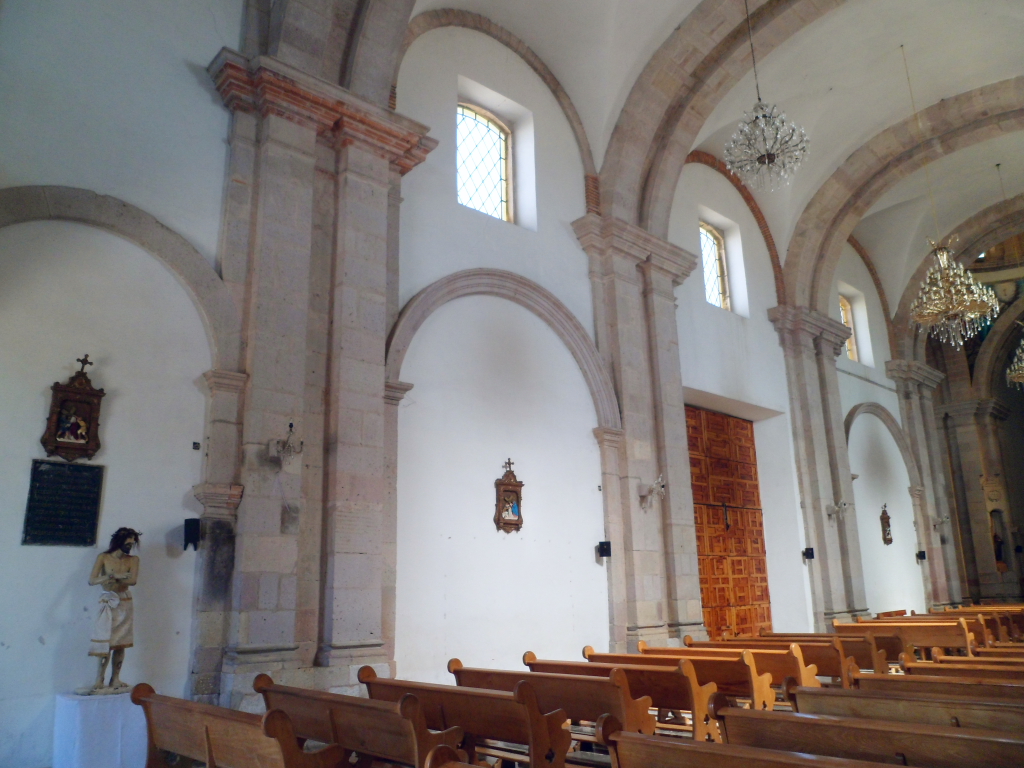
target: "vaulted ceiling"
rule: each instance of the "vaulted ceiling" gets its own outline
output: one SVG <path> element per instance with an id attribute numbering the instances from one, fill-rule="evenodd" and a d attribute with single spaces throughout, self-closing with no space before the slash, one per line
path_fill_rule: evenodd
<path id="1" fill-rule="evenodd" d="M 904 46 L 918 110 L 984 86 L 1024 74 L 1024 1 L 1009 0 L 845 0 L 782 39 L 769 28 L 755 35 L 761 93 L 807 129 L 811 143 L 810 154 L 789 188 L 774 192 L 754 191 L 784 259 L 805 208 L 824 184 L 860 146 L 913 114 L 900 45 Z M 599 168 L 624 103 L 644 68 L 665 40 L 693 14 L 736 5 L 742 15 L 742 0 L 418 0 L 412 15 L 448 6 L 483 14 L 521 38 L 551 69 L 573 101 L 585 127 Z M 915 171 L 889 186 L 857 223 L 854 233 L 874 260 L 893 310 L 928 249 L 925 237 L 943 237 L 968 218 L 1003 199 L 994 164 L 1000 163 L 1007 198 L 1024 192 L 1024 132 L 997 132 Z M 749 69 L 729 88 L 718 94 L 691 147 L 720 157 L 741 116 L 755 101 L 754 76 Z M 750 0 L 751 11 L 781 14 L 799 5 L 798 0 Z M 722 39 L 722 30 L 708 29 L 708 39 Z"/>

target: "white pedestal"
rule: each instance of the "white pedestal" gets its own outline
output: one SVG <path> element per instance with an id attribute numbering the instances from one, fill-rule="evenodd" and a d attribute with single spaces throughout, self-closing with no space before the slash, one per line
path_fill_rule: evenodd
<path id="1" fill-rule="evenodd" d="M 53 768 L 144 768 L 147 754 L 147 735 L 143 709 L 130 701 L 130 692 L 121 694 L 109 695 L 82 696 L 71 694 L 60 694 L 56 696 L 53 758 Z"/>

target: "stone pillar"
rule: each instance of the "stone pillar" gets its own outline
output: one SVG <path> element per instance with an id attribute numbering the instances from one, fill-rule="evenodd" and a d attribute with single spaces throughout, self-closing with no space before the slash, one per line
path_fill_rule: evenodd
<path id="1" fill-rule="evenodd" d="M 649 256 L 642 266 L 647 327 L 651 359 L 655 433 L 659 458 L 659 474 L 665 482 L 665 494 L 661 502 L 666 559 L 667 611 L 669 636 L 681 639 L 686 635 L 703 629 L 693 496 L 692 491 L 686 417 L 679 352 L 678 329 L 674 289 L 691 273 L 697 262 L 696 257 L 680 250 L 672 260 L 662 254 Z"/>
<path id="2" fill-rule="evenodd" d="M 997 572 L 1000 580 L 992 596 L 1017 600 L 1021 597 L 1020 576 L 1016 568 L 1017 558 L 1013 552 L 1016 529 L 1009 505 L 1008 491 L 1006 486 L 1003 457 L 999 433 L 1011 410 L 1002 401 L 991 399 L 980 400 L 976 416 L 982 450 L 984 473 L 982 483 L 989 528 L 989 541 L 995 553 L 993 536 L 998 533 L 1003 540 L 1003 561 L 1009 570 Z"/>
<path id="3" fill-rule="evenodd" d="M 628 651 L 627 635 L 630 622 L 629 583 L 627 572 L 627 548 L 623 514 L 624 497 L 619 464 L 623 449 L 623 430 L 598 428 L 593 431 L 601 452 L 602 486 L 606 539 L 611 543 L 612 555 L 606 562 L 608 582 L 609 608 L 609 652 L 623 653 Z"/>
<path id="4" fill-rule="evenodd" d="M 404 173 L 421 161 L 432 146 L 424 127 L 365 102 L 336 85 L 308 75 L 268 56 L 247 58 L 225 48 L 208 69 L 226 105 L 236 113 L 252 116 L 256 125 L 248 227 L 249 259 L 245 292 L 245 367 L 249 375 L 243 419 L 241 482 L 247 490 L 239 510 L 229 648 L 225 658 L 221 703 L 238 706 L 252 696 L 250 682 L 255 673 L 268 670 L 285 683 L 335 688 L 351 683 L 348 667 L 318 673 L 312 668 L 314 652 L 322 665 L 333 665 L 336 646 L 350 646 L 348 635 L 373 635 L 380 653 L 383 596 L 380 576 L 383 486 L 385 292 L 391 172 Z M 367 573 L 345 554 L 369 553 L 377 565 Z M 244 213 L 243 199 L 234 207 Z"/>
<path id="5" fill-rule="evenodd" d="M 807 561 L 816 631 L 829 630 L 833 619 L 846 620 L 867 610 L 861 568 L 850 471 L 834 361 L 850 332 L 846 326 L 824 315 L 804 308 L 782 305 L 769 310 L 769 318 L 776 327 L 784 353 L 790 397 L 790 416 L 794 433 L 795 456 L 807 544 L 815 549 L 815 559 Z"/>
<path id="6" fill-rule="evenodd" d="M 235 543 L 235 514 L 243 493 L 243 486 L 238 483 L 239 467 L 241 395 L 248 378 L 246 374 L 212 369 L 204 374 L 208 392 L 207 430 L 203 471 L 204 482 L 194 487 L 193 492 L 204 508 L 200 521 L 201 537 L 197 553 L 190 689 L 192 699 L 213 703 L 219 702 L 221 666 L 228 636 Z"/>
<path id="7" fill-rule="evenodd" d="M 640 639 L 656 644 L 687 634 L 699 636 L 704 632 L 700 611 L 693 515 L 673 289 L 692 269 L 696 258 L 683 250 L 625 222 L 589 214 L 573 223 L 576 234 L 590 258 L 598 348 L 609 364 L 621 408 L 623 429 L 616 462 L 618 482 L 605 478 L 606 507 L 618 503 L 622 518 L 623 566 L 627 647 L 634 649 Z M 661 475 L 667 487 L 664 499 L 654 496 L 643 506 L 640 497 Z M 611 443 L 602 440 L 602 459 L 605 473 L 611 472 Z M 617 593 L 612 589 L 613 625 Z M 612 643 L 621 642 L 613 630 Z"/>
<path id="8" fill-rule="evenodd" d="M 389 215 L 397 209 L 396 178 L 421 162 L 437 142 L 425 137 L 425 126 L 364 104 L 346 105 L 335 129 L 337 153 L 337 206 L 328 403 L 325 549 L 326 559 L 318 666 L 333 668 L 328 686 L 335 690 L 356 689 L 355 673 L 362 664 L 377 664 L 384 673 L 393 671 L 396 540 L 396 515 L 385 496 L 395 488 L 394 468 L 388 473 L 386 400 L 397 404 L 398 389 L 384 387 L 389 307 L 389 263 L 394 261 L 397 234 Z M 397 436 L 397 415 L 393 413 L 393 434 Z"/>
<path id="9" fill-rule="evenodd" d="M 902 425 L 920 474 L 921 489 L 912 489 L 920 498 L 915 509 L 919 508 L 918 535 L 921 546 L 926 552 L 928 574 L 927 587 L 929 602 L 932 607 L 961 603 L 960 582 L 944 467 L 941 461 L 942 451 L 934 421 L 932 394 L 944 377 L 943 373 L 917 361 L 891 360 L 886 363 L 886 375 L 896 382 L 900 403 Z"/>

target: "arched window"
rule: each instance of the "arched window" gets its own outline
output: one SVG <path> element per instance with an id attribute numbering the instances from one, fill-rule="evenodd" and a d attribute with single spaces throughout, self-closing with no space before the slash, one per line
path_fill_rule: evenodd
<path id="1" fill-rule="evenodd" d="M 459 203 L 504 221 L 512 221 L 510 131 L 493 116 L 480 108 L 460 103 L 457 109 L 457 131 L 456 140 L 457 162 L 457 190 Z"/>
<path id="2" fill-rule="evenodd" d="M 706 299 L 709 303 L 729 311 L 730 305 L 725 253 L 725 239 L 719 230 L 705 222 L 700 221 L 700 240 Z"/>
<path id="3" fill-rule="evenodd" d="M 858 355 L 854 325 L 854 321 L 853 308 L 848 298 L 840 294 L 839 297 L 840 313 L 842 323 L 849 328 L 851 333 L 845 344 L 846 356 L 853 361 L 858 361 Z"/>

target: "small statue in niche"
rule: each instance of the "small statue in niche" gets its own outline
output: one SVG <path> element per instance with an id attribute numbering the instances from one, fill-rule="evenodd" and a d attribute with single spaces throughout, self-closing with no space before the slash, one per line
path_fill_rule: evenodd
<path id="1" fill-rule="evenodd" d="M 507 533 L 520 530 L 522 526 L 522 490 L 524 483 L 518 481 L 512 468 L 513 462 L 509 458 L 503 466 L 505 471 L 502 477 L 495 481 L 496 495 L 496 508 L 494 520 L 497 529 Z"/>
<path id="2" fill-rule="evenodd" d="M 882 540 L 885 545 L 891 545 L 893 540 L 891 534 L 890 517 L 887 511 L 887 504 L 883 504 L 882 511 L 880 517 L 882 532 Z"/>
<path id="3" fill-rule="evenodd" d="M 126 690 L 130 687 L 119 679 L 126 648 L 133 647 L 133 599 L 129 588 L 138 582 L 140 557 L 131 554 L 132 547 L 138 545 L 141 534 L 132 528 L 121 527 L 111 536 L 109 548 L 98 555 L 89 579 L 89 585 L 102 585 L 103 591 L 100 597 L 100 608 L 94 628 L 89 654 L 98 658 L 98 669 L 96 681 L 91 688 L 79 690 L 85 694 L 97 694 L 118 693 Z M 112 668 L 109 684 L 104 684 L 108 663 Z"/>

